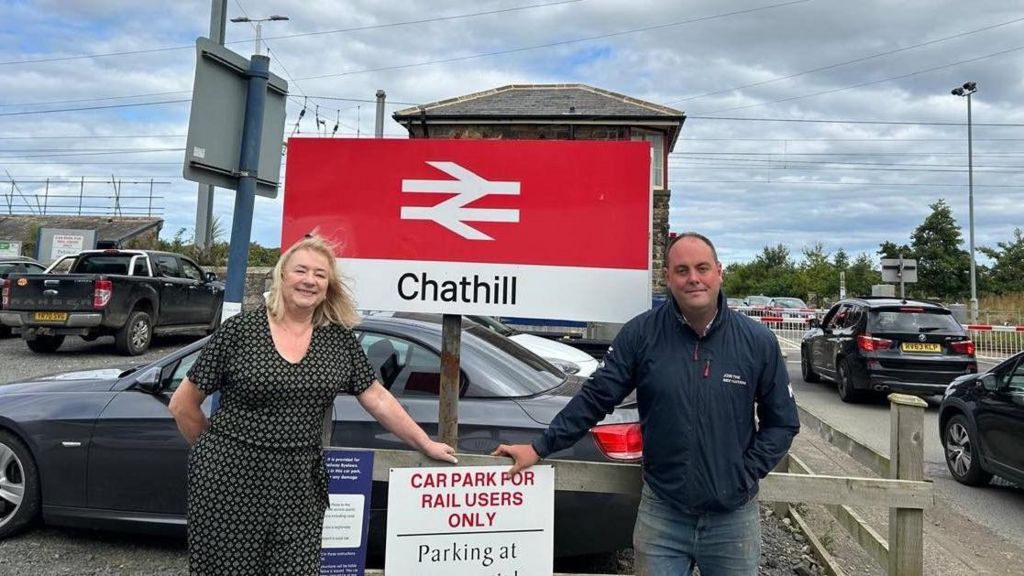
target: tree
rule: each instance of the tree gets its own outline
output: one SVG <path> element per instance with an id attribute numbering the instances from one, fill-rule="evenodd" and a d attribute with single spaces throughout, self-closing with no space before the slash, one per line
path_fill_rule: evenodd
<path id="1" fill-rule="evenodd" d="M 880 248 L 877 253 L 881 258 L 892 259 L 896 259 L 902 257 L 906 259 L 915 259 L 914 250 L 906 244 L 898 245 L 890 241 L 886 241 L 880 244 Z"/>
<path id="2" fill-rule="evenodd" d="M 797 268 L 796 278 L 794 288 L 798 296 L 808 300 L 812 292 L 819 301 L 824 298 L 832 298 L 838 295 L 839 289 L 839 271 L 830 260 L 830 256 L 822 243 L 818 242 L 811 247 L 805 247 L 803 251 L 803 260 Z"/>
<path id="3" fill-rule="evenodd" d="M 861 253 L 848 267 L 846 271 L 846 278 L 847 294 L 851 296 L 866 296 L 871 294 L 871 285 L 881 284 L 881 275 L 876 266 L 876 262 L 868 253 Z"/>
<path id="4" fill-rule="evenodd" d="M 918 281 L 915 292 L 925 296 L 936 296 L 943 299 L 954 299 L 962 297 L 968 292 L 970 276 L 970 255 L 960 247 L 963 241 L 959 226 L 952 214 L 951 207 L 941 199 L 931 206 L 932 212 L 913 233 L 911 237 L 911 246 L 917 261 Z"/>
<path id="5" fill-rule="evenodd" d="M 788 249 L 781 243 L 773 247 L 764 246 L 762 251 L 750 265 L 749 273 L 754 281 L 748 294 L 762 294 L 770 296 L 792 296 L 797 295 L 795 291 L 795 266 Z"/>
<path id="6" fill-rule="evenodd" d="M 1024 276 L 1024 232 L 1019 228 L 1015 228 L 1012 241 L 997 243 L 997 248 L 985 247 L 978 247 L 980 251 L 991 259 L 993 263 L 987 274 L 988 285 L 989 289 L 997 294 L 1003 294 L 1021 291 L 1021 280 Z"/>

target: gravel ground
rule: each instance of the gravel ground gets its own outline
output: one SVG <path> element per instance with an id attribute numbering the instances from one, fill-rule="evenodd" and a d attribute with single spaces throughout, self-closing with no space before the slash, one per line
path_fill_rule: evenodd
<path id="1" fill-rule="evenodd" d="M 156 538 L 151 536 L 87 531 L 44 527 L 38 527 L 28 532 L 0 542 L 0 576 L 106 576 L 110 575 L 183 576 L 187 574 L 187 552 L 184 540 Z M 169 337 L 156 339 L 148 353 L 133 359 L 115 355 L 112 338 L 102 338 L 91 343 L 70 337 L 57 353 L 46 355 L 32 354 L 18 338 L 0 339 L 0 385 L 56 372 L 104 367 L 126 366 L 152 361 L 192 341 L 195 337 Z M 762 505 L 762 551 L 760 575 L 779 576 L 819 574 L 800 535 L 795 533 Z M 614 556 L 557 562 L 555 571 L 597 574 L 632 574 L 632 550 L 625 550 Z"/>

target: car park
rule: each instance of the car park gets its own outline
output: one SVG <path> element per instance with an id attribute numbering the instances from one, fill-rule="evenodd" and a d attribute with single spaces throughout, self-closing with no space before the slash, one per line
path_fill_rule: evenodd
<path id="1" fill-rule="evenodd" d="M 948 469 L 955 480 L 964 484 L 975 486 L 986 485 L 995 474 L 1024 486 L 1024 379 L 1024 352 L 1020 352 L 984 373 L 967 375 L 957 378 L 947 388 L 939 408 L 939 430 Z"/>
<path id="2" fill-rule="evenodd" d="M 977 372 L 975 346 L 964 329 L 954 318 L 948 308 L 931 301 L 888 298 L 865 297 L 844 299 L 834 305 L 820 322 L 814 319 L 801 341 L 801 370 L 804 381 L 813 382 L 825 379 L 835 382 L 841 399 L 845 402 L 856 402 L 873 393 L 901 392 L 920 395 L 942 394 L 950 382 L 960 376 Z"/>
<path id="3" fill-rule="evenodd" d="M 205 338 L 148 365 L 68 373 L 0 386 L 0 540 L 23 529 L 39 516 L 46 524 L 177 534 L 184 534 L 187 446 L 167 409 L 169 398 L 201 351 Z M 529 443 L 541 434 L 549 422 L 586 381 L 567 374 L 510 340 L 478 325 L 465 325 L 461 335 L 458 452 L 488 454 L 500 443 Z M 361 343 L 380 380 L 430 435 L 438 434 L 438 398 L 440 378 L 441 324 L 403 319 L 369 317 L 356 329 Z M 555 497 L 555 548 L 559 555 L 570 556 L 608 552 L 629 546 L 639 496 L 560 492 Z M 577 444 L 551 458 L 601 462 L 635 462 L 640 455 L 639 426 L 635 403 L 628 399 Z M 340 395 L 333 404 L 332 445 L 364 449 L 409 449 L 402 441 L 385 431 L 351 396 Z M 385 532 L 387 485 L 374 482 L 369 541 L 371 553 L 382 550 Z M 593 522 L 593 510 L 601 510 L 601 522 Z"/>
<path id="4" fill-rule="evenodd" d="M 20 256 L 0 256 L 0 284 L 7 279 L 10 274 L 31 274 L 42 273 L 45 269 L 45 267 L 32 258 Z M 11 335 L 11 329 L 0 322 L 0 338 Z M 0 300 L 0 310 L 2 310 L 4 305 L 2 300 Z"/>

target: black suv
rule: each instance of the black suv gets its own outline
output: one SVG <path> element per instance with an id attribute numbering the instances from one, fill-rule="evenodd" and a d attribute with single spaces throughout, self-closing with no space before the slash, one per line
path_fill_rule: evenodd
<path id="1" fill-rule="evenodd" d="M 939 410 L 939 428 L 947 465 L 954 479 L 968 485 L 985 485 L 995 474 L 1024 486 L 1024 417 L 1024 352 L 1020 352 L 985 373 L 959 377 L 948 387 Z"/>
<path id="2" fill-rule="evenodd" d="M 816 382 L 823 378 L 836 382 L 840 398 L 845 402 L 857 402 L 872 392 L 885 393 L 892 391 L 922 395 L 941 394 L 956 377 L 977 372 L 974 344 L 946 307 L 932 301 L 871 297 L 844 299 L 834 305 L 820 322 L 812 320 L 810 329 L 803 335 L 801 345 L 801 364 L 803 379 L 808 382 Z"/>

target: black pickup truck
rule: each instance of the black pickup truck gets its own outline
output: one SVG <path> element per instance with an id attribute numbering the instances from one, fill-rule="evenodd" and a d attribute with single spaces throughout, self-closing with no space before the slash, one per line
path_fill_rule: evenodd
<path id="1" fill-rule="evenodd" d="M 58 260 L 43 274 L 11 274 L 3 283 L 3 307 L 0 311 L 0 322 L 21 335 L 30 349 L 36 352 L 52 352 L 58 349 L 67 335 L 79 335 L 87 341 L 112 334 L 119 354 L 138 355 L 148 349 L 154 334 L 201 331 L 212 332 L 219 324 L 225 288 L 215 274 L 205 272 L 191 259 L 174 253 L 132 250 L 90 250 Z"/>

